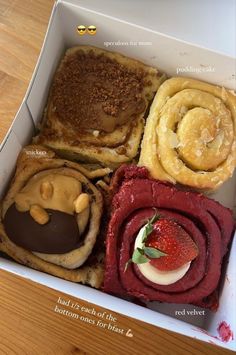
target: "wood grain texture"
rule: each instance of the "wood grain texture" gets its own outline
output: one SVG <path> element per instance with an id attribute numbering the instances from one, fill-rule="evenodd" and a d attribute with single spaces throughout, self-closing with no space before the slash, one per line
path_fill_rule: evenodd
<path id="1" fill-rule="evenodd" d="M 33 355 L 49 354 L 53 355 L 76 354 L 101 354 L 118 355 L 122 354 L 169 355 L 194 355 L 198 354 L 221 355 L 233 354 L 232 352 L 157 328 L 147 324 L 118 315 L 120 327 L 131 327 L 135 335 L 134 338 L 124 340 L 124 336 L 97 328 L 91 325 L 62 315 L 54 312 L 55 306 L 59 296 L 67 300 L 67 296 L 53 290 L 0 270 L 0 354 Z M 26 90 L 39 54 L 54 0 L 0 0 L 0 142 L 3 139 L 20 105 Z M 73 297 L 69 299 L 76 301 Z"/>
<path id="2" fill-rule="evenodd" d="M 230 354 L 230 351 L 225 351 L 220 348 L 198 341 L 166 331 L 136 320 L 131 320 L 112 311 L 112 315 L 117 317 L 119 321 L 119 327 L 124 328 L 131 327 L 134 337 L 127 340 L 123 335 L 95 327 L 94 326 L 54 312 L 56 304 L 61 307 L 57 302 L 59 295 L 62 299 L 78 302 L 78 300 L 72 297 L 53 290 L 11 274 L 4 271 L 0 271 L 0 280 L 1 284 L 0 297 L 1 310 L 0 325 L 1 338 L 0 343 L 0 354 L 51 354 L 55 355 L 64 354 L 101 354 L 117 355 L 121 354 L 134 355 L 161 355 L 165 354 L 172 355 L 187 355 L 202 354 L 217 355 Z M 93 307 L 101 312 L 106 310 L 80 300 L 79 303 L 84 306 Z"/>
<path id="3" fill-rule="evenodd" d="M 25 93 L 39 54 L 43 41 L 47 27 L 49 18 L 54 2 L 53 0 L 0 0 L 0 126 L 0 142 L 2 141 L 9 128 L 20 105 Z"/>

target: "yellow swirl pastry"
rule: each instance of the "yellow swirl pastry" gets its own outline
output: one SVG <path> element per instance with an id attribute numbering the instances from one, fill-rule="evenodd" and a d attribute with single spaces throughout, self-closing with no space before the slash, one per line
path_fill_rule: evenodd
<path id="1" fill-rule="evenodd" d="M 150 101 L 164 78 L 156 69 L 145 65 L 137 60 L 131 59 L 120 54 L 107 51 L 92 46 L 81 46 L 68 49 L 57 70 L 52 84 L 40 134 L 34 141 L 45 145 L 55 150 L 61 155 L 70 159 L 88 162 L 95 162 L 110 167 L 116 167 L 125 162 L 132 160 L 137 154 L 144 126 L 144 115 Z"/>
<path id="2" fill-rule="evenodd" d="M 213 189 L 217 188 L 232 175 L 236 164 L 236 97 L 228 91 L 223 88 L 188 78 L 173 78 L 164 82 L 160 87 L 153 101 L 146 124 L 140 157 L 139 166 L 147 166 L 153 178 L 169 181 L 173 183 L 179 183 L 200 189 Z"/>

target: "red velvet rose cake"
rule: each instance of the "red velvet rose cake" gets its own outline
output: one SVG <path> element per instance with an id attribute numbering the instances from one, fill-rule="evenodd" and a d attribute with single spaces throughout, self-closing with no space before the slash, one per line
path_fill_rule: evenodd
<path id="1" fill-rule="evenodd" d="M 129 165 L 119 168 L 113 178 L 112 188 L 114 195 L 112 202 L 112 211 L 106 239 L 106 264 L 104 286 L 104 291 L 110 293 L 123 296 L 132 296 L 141 300 L 177 303 L 189 303 L 213 309 L 217 307 L 218 299 L 218 287 L 221 274 L 223 257 L 226 253 L 233 234 L 234 224 L 232 213 L 229 209 L 200 193 L 178 189 L 174 185 L 149 178 L 149 174 L 146 168 Z"/>

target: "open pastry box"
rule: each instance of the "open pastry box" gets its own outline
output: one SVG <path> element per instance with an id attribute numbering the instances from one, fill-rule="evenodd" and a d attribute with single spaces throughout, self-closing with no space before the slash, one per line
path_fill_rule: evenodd
<path id="1" fill-rule="evenodd" d="M 0 193 L 2 198 L 14 171 L 17 157 L 22 147 L 29 143 L 44 109 L 53 75 L 58 65 L 59 60 L 67 48 L 80 44 L 87 44 L 110 50 L 119 52 L 130 57 L 135 58 L 164 72 L 169 76 L 184 75 L 235 90 L 235 59 L 227 56 L 174 39 L 149 29 L 80 7 L 74 1 L 59 1 L 55 4 L 42 50 L 25 98 L 9 131 L 1 146 L 0 157 Z M 224 321 L 229 325 L 233 333 L 236 334 L 236 304 L 235 300 L 236 294 L 236 241 L 235 238 L 228 259 L 228 263 L 225 267 L 221 284 L 220 306 L 216 313 L 189 305 L 157 303 L 159 302 L 150 303 L 147 308 L 129 302 L 80 284 L 75 284 L 31 269 L 4 258 L 0 256 L 0 268 L 71 295 L 108 309 L 157 326 L 230 349 L 236 350 L 236 343 L 233 339 L 228 342 L 221 341 L 217 329 L 220 323 Z M 229 180 L 212 196 L 228 207 L 233 208 L 236 194 L 236 175 Z M 97 31 L 95 36 L 88 35 L 80 36 L 77 32 L 77 25 L 96 25 Z M 191 68 L 197 68 L 197 70 L 187 73 L 177 68 Z M 191 310 L 204 311 L 194 315 Z"/>

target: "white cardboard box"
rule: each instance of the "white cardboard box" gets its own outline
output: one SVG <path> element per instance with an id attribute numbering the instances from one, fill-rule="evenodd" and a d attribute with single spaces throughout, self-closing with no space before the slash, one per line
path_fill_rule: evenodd
<path id="1" fill-rule="evenodd" d="M 193 71 L 179 73 L 179 75 L 188 76 L 232 89 L 236 89 L 235 70 L 235 59 L 164 35 L 149 29 L 80 7 L 72 0 L 59 0 L 54 6 L 48 29 L 38 62 L 24 100 L 8 133 L 0 148 L 0 197 L 2 197 L 13 174 L 17 157 L 23 146 L 29 143 L 35 129 L 35 125 L 40 121 L 46 102 L 51 81 L 59 60 L 67 47 L 82 44 L 87 44 L 120 52 L 132 58 L 136 58 L 165 72 L 170 76 L 176 76 L 178 67 Z M 174 314 L 175 310 L 198 308 L 188 305 L 179 305 L 155 303 L 147 309 L 82 285 L 62 280 L 46 274 L 31 269 L 0 257 L 0 268 L 76 297 L 79 293 L 81 299 L 160 327 L 224 347 L 236 351 L 236 344 L 235 340 L 225 343 L 216 338 L 218 336 L 217 327 L 221 321 L 225 321 L 229 324 L 232 331 L 236 335 L 236 304 L 235 300 L 236 282 L 236 260 L 235 256 L 236 246 L 236 240 L 234 240 L 229 257 L 229 263 L 225 271 L 225 278 L 222 282 L 222 292 L 220 302 L 220 307 L 216 313 L 206 311 L 204 316 L 197 317 L 187 316 L 178 319 Z M 213 196 L 228 207 L 233 207 L 236 193 L 235 175 Z M 79 24 L 88 25 L 94 24 L 97 28 L 97 34 L 93 36 L 86 35 L 79 36 L 76 29 Z"/>

